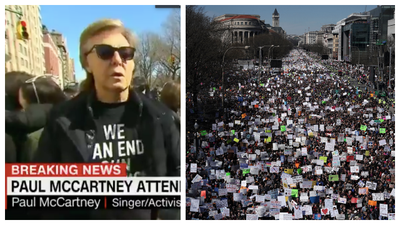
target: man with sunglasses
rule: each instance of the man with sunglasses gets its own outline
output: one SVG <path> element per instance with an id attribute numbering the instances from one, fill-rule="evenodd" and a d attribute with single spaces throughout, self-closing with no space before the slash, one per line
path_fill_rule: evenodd
<path id="1" fill-rule="evenodd" d="M 52 110 L 45 128 L 42 134 L 35 159 L 36 162 L 72 163 L 93 162 L 114 163 L 119 162 L 127 164 L 127 173 L 131 176 L 149 176 L 153 177 L 180 176 L 180 129 L 175 125 L 171 110 L 159 103 L 134 90 L 131 85 L 135 68 L 134 57 L 136 41 L 131 32 L 126 29 L 119 20 L 101 20 L 88 26 L 81 35 L 80 42 L 80 61 L 88 76 L 81 86 L 82 92 L 72 99 Z M 144 209 L 136 209 L 125 212 L 121 210 L 92 211 L 89 213 L 84 210 L 67 215 L 61 213 L 57 215 L 51 214 L 46 216 L 56 216 L 52 219 L 127 219 L 158 219 L 157 211 Z"/>

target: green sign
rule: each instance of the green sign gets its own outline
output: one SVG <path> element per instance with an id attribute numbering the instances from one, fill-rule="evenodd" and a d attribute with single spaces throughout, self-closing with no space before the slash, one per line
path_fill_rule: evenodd
<path id="1" fill-rule="evenodd" d="M 367 127 L 366 125 L 361 125 L 360 128 L 360 130 L 365 131 L 366 131 Z"/>
<path id="2" fill-rule="evenodd" d="M 249 173 L 250 173 L 250 169 L 244 169 L 243 172 L 243 176 L 244 176 Z"/>
<path id="3" fill-rule="evenodd" d="M 298 189 L 292 189 L 291 192 L 291 196 L 294 197 L 298 197 Z"/>
<path id="4" fill-rule="evenodd" d="M 329 181 L 339 181 L 339 176 L 337 175 L 329 175 Z"/>

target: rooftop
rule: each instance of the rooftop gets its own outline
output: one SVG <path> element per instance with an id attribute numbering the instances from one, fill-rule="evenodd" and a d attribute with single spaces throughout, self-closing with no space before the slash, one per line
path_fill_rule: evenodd
<path id="1" fill-rule="evenodd" d="M 238 15 L 236 16 L 231 17 L 224 19 L 218 21 L 221 22 L 234 19 L 238 19 L 242 18 L 251 19 L 259 20 L 260 19 L 254 16 L 248 15 Z"/>

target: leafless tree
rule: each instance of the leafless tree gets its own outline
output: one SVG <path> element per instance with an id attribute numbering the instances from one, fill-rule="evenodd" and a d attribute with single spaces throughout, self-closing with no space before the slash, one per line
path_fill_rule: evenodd
<path id="1" fill-rule="evenodd" d="M 181 30 L 180 26 L 181 22 L 180 17 L 180 10 L 173 10 L 164 24 L 163 46 L 159 46 L 160 60 L 160 65 L 164 68 L 160 68 L 160 73 L 167 77 L 171 76 L 172 79 L 175 79 L 180 76 L 181 60 Z"/>
<path id="2" fill-rule="evenodd" d="M 159 47 L 163 45 L 159 35 L 149 32 L 144 32 L 140 37 L 140 41 L 135 60 L 137 64 L 137 72 L 136 76 L 140 76 L 144 77 L 149 85 L 153 84 L 152 83 L 152 79 L 156 70 L 159 65 L 160 57 L 158 53 Z"/>

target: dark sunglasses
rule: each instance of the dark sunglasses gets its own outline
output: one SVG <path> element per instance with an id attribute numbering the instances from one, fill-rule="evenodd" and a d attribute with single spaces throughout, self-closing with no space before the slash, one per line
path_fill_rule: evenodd
<path id="1" fill-rule="evenodd" d="M 98 57 L 103 60 L 109 60 L 113 57 L 115 52 L 118 52 L 122 60 L 127 61 L 127 60 L 131 60 L 134 58 L 134 54 L 136 49 L 132 47 L 122 47 L 116 48 L 110 45 L 102 44 L 98 44 L 100 45 L 94 45 L 86 54 L 86 55 L 90 54 L 95 48 Z"/>

